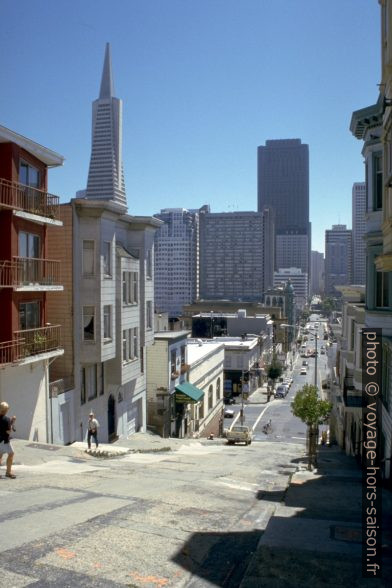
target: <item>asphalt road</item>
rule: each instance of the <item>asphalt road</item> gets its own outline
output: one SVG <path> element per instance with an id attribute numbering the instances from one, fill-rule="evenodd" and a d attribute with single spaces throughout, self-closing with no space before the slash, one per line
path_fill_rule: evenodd
<path id="1" fill-rule="evenodd" d="M 253 428 L 253 442 L 264 442 L 305 443 L 306 437 L 306 425 L 291 413 L 291 403 L 297 391 L 301 389 L 306 383 L 315 384 L 316 359 L 310 357 L 304 358 L 298 353 L 293 365 L 293 371 L 288 373 L 293 379 L 289 394 L 283 399 L 275 399 L 266 404 L 257 405 L 244 403 L 244 413 L 243 424 Z M 323 338 L 326 321 L 321 321 L 317 315 L 312 315 L 309 322 L 318 336 L 317 345 L 318 349 L 317 366 L 317 385 L 321 390 L 321 384 L 329 372 L 328 361 L 329 354 L 334 352 L 335 347 L 326 350 L 325 354 L 320 353 L 322 345 L 327 346 Z M 224 418 L 224 428 L 229 429 L 233 424 L 242 424 L 239 415 L 241 408 L 241 399 L 237 396 L 237 403 L 227 407 L 235 412 L 233 418 Z M 300 353 L 315 350 L 316 343 L 314 335 L 309 331 L 306 349 L 301 349 Z M 272 430 L 267 435 L 263 431 L 263 427 L 271 418 Z M 300 375 L 303 361 L 308 361 L 307 375 Z M 318 330 L 314 328 L 314 322 L 319 322 Z"/>

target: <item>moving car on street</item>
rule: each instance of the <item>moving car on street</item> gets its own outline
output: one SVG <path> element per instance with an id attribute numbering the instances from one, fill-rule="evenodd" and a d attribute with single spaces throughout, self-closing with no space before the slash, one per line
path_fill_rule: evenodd
<path id="1" fill-rule="evenodd" d="M 233 418 L 234 416 L 234 410 L 226 408 L 224 410 L 224 418 Z"/>
<path id="2" fill-rule="evenodd" d="M 229 444 L 233 444 L 241 442 L 245 443 L 246 445 L 250 445 L 252 441 L 252 431 L 250 427 L 241 425 L 234 425 L 231 429 L 227 430 L 226 435 L 227 440 Z"/>
<path id="3" fill-rule="evenodd" d="M 300 371 L 300 375 L 307 375 L 307 371 L 306 367 L 302 367 Z"/>

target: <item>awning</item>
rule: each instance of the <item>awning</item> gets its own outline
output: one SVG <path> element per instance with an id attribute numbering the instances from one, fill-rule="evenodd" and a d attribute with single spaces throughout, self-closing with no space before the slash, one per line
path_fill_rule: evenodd
<path id="1" fill-rule="evenodd" d="M 176 402 L 181 404 L 196 403 L 200 401 L 204 396 L 204 392 L 195 386 L 187 382 L 185 382 L 176 386 L 175 387 L 175 398 Z"/>

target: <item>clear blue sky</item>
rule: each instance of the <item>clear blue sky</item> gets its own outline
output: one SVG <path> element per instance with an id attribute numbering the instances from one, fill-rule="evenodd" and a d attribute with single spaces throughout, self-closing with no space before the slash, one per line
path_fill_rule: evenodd
<path id="1" fill-rule="evenodd" d="M 0 123 L 62 154 L 66 159 L 64 167 L 50 172 L 49 190 L 67 201 L 86 185 L 91 145 L 91 103 L 98 95 L 106 41 L 111 43 L 116 96 L 124 100 L 123 153 L 129 213 L 150 216 L 165 207 L 198 207 L 208 202 L 213 212 L 257 209 L 257 147 L 268 139 L 301 138 L 310 148 L 310 212 L 313 229 L 313 249 L 324 251 L 324 230 L 339 221 L 351 225 L 351 184 L 365 179 L 360 142 L 352 137 L 349 127 L 352 112 L 377 101 L 380 76 L 379 6 L 377 0 L 110 0 L 2 0 L 0 4 L 0 114 Z"/>

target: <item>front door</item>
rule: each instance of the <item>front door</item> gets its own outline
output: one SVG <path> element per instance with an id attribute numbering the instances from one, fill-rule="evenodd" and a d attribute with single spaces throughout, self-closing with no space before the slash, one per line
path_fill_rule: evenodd
<path id="1" fill-rule="evenodd" d="M 108 403 L 108 436 L 109 442 L 114 440 L 116 437 L 115 414 L 115 400 L 112 394 L 109 396 Z"/>

